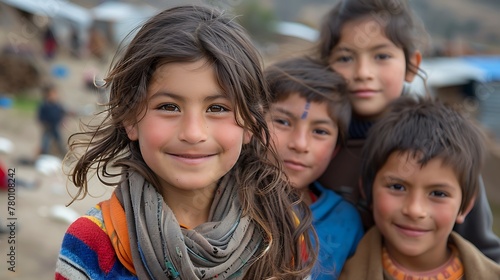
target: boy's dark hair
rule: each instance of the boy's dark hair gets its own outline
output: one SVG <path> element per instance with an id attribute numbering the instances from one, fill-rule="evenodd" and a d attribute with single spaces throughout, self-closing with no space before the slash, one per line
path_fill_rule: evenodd
<path id="1" fill-rule="evenodd" d="M 267 68 L 264 73 L 271 97 L 271 102 L 273 103 L 284 100 L 292 94 L 297 93 L 308 101 L 322 103 L 327 101 L 330 118 L 335 121 L 339 128 L 339 140 L 345 139 L 351 114 L 351 109 L 347 94 L 347 86 L 345 80 L 338 74 L 332 71 L 327 64 L 308 57 L 297 57 L 275 63 Z"/>
<path id="2" fill-rule="evenodd" d="M 464 211 L 478 191 L 480 171 L 485 157 L 485 148 L 484 135 L 481 129 L 477 126 L 463 114 L 456 109 L 439 101 L 428 98 L 402 97 L 391 104 L 389 111 L 371 128 L 363 150 L 362 178 L 363 186 L 369 206 L 372 202 L 372 186 L 377 173 L 383 166 L 391 154 L 408 152 L 410 157 L 416 158 L 422 167 L 434 158 L 442 159 L 444 164 L 451 167 L 456 175 L 462 191 L 462 198 L 460 211 Z"/>
<path id="3" fill-rule="evenodd" d="M 423 42 L 427 37 L 424 26 L 418 18 L 413 13 L 406 0 L 340 0 L 336 5 L 324 18 L 320 30 L 320 38 L 316 49 L 321 61 L 329 61 L 332 49 L 339 43 L 343 26 L 348 22 L 359 19 L 368 17 L 372 17 L 374 21 L 384 27 L 385 35 L 397 46 L 403 49 L 405 56 L 407 70 L 417 74 L 419 69 L 410 62 L 410 58 L 413 53 L 419 49 L 419 43 Z M 360 30 L 360 32 L 369 32 L 369 30 Z"/>

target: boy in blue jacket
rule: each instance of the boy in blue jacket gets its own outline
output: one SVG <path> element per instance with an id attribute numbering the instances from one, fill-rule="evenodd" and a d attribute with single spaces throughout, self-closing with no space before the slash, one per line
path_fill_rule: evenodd
<path id="1" fill-rule="evenodd" d="M 309 205 L 313 215 L 313 225 L 318 236 L 319 248 L 318 262 L 313 270 L 312 279 L 337 279 L 346 259 L 352 255 L 364 233 L 361 219 L 355 207 L 333 191 L 325 188 L 316 180 L 324 172 L 336 150 L 336 146 L 345 134 L 351 112 L 344 79 L 324 65 L 306 57 L 298 57 L 276 63 L 266 68 L 265 75 L 272 97 L 269 110 L 266 117 L 276 149 L 284 171 L 305 202 Z"/>

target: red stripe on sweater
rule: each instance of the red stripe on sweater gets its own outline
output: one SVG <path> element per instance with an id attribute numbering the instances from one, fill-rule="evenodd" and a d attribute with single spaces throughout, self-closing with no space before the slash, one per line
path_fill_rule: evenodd
<path id="1" fill-rule="evenodd" d="M 84 242 L 87 246 L 97 254 L 99 266 L 102 271 L 106 273 L 109 273 L 113 267 L 116 261 L 116 254 L 110 240 L 108 236 L 99 226 L 89 219 L 85 217 L 80 217 L 68 228 L 67 233 L 72 235 Z"/>
<path id="2" fill-rule="evenodd" d="M 60 274 L 56 272 L 55 276 L 55 280 L 68 280 L 68 279 L 64 277 Z"/>

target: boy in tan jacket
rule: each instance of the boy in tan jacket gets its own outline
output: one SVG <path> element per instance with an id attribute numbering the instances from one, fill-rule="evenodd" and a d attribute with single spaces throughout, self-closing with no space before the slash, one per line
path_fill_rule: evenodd
<path id="1" fill-rule="evenodd" d="M 372 127 L 373 134 L 369 135 L 363 153 L 363 164 L 362 173 L 363 189 L 372 191 L 365 194 L 372 207 L 375 224 L 365 235 L 359 244 L 356 253 L 344 266 L 340 279 L 500 279 L 500 266 L 487 258 L 474 246 L 452 230 L 455 223 L 462 223 L 473 206 L 479 184 L 478 179 L 485 152 L 482 133 L 471 121 L 454 109 L 436 101 L 401 97 L 390 106 L 390 111 Z"/>

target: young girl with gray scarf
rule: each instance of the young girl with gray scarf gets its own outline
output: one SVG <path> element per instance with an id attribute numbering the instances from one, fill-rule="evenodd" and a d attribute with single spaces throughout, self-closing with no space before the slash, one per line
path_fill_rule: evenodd
<path id="1" fill-rule="evenodd" d="M 66 232 L 56 267 L 56 279 L 270 279 L 303 279 L 308 275 L 316 258 L 311 239 L 314 235 L 311 225 L 311 215 L 307 206 L 299 200 L 276 162 L 276 155 L 269 142 L 270 136 L 264 115 L 270 96 L 264 83 L 260 58 L 243 29 L 233 19 L 211 8 L 199 6 L 181 6 L 166 10 L 153 17 L 140 29 L 112 68 L 106 80 L 106 85 L 110 90 L 110 98 L 102 122 L 95 126 L 87 125 L 88 130 L 71 135 L 70 152 L 77 160 L 69 174 L 78 191 L 73 200 L 84 198 L 88 191 L 88 179 L 94 169 L 103 184 L 116 186 L 111 198 L 100 203 L 73 223 Z"/>

